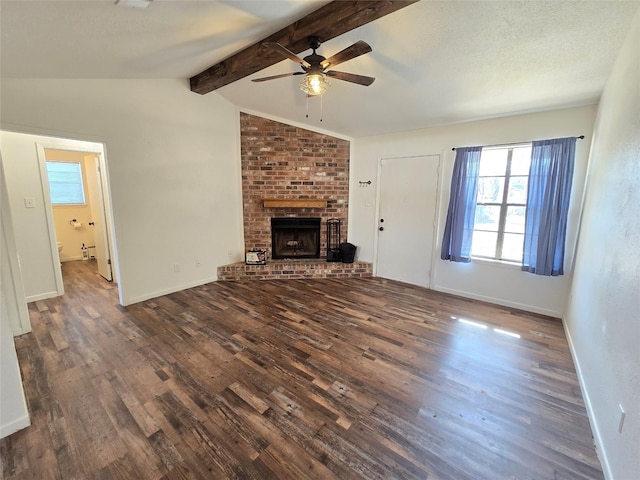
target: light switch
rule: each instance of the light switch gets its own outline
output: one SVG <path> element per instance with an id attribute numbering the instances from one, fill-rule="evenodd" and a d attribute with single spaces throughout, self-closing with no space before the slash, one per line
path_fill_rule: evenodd
<path id="1" fill-rule="evenodd" d="M 25 197 L 24 200 L 25 208 L 35 208 L 35 198 L 31 197 Z"/>

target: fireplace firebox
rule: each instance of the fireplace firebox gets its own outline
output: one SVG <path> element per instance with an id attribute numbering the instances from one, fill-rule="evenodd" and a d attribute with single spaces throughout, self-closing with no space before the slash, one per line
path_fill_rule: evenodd
<path id="1" fill-rule="evenodd" d="M 283 217 L 285 218 L 271 218 L 272 250 L 272 259 L 305 258 L 320 258 L 320 241 L 321 219 L 317 218 Z"/>

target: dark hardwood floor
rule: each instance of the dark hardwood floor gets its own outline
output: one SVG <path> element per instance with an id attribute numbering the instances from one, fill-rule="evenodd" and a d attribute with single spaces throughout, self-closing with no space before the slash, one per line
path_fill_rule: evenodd
<path id="1" fill-rule="evenodd" d="M 34 331 L 16 341 L 33 426 L 0 441 L 3 479 L 441 479 L 460 480 L 537 479 L 603 479 L 566 338 L 559 320 L 507 309 L 381 279 L 327 279 L 214 283 L 123 308 L 118 305 L 116 286 L 101 280 L 91 262 L 64 263 L 66 295 L 29 305 Z M 521 338 L 494 331 L 494 327 L 516 334 Z"/>

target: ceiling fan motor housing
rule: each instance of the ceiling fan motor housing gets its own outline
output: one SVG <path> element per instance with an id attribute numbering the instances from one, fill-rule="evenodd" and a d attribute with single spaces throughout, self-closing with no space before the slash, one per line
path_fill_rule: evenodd
<path id="1" fill-rule="evenodd" d="M 310 48 L 314 50 L 314 52 L 320 47 L 322 42 L 318 36 L 310 36 L 309 39 L 309 44 Z"/>
<path id="2" fill-rule="evenodd" d="M 314 74 L 322 74 L 326 68 L 321 65 L 321 64 L 326 58 L 323 56 L 316 53 L 316 50 L 320 47 L 321 43 L 320 38 L 316 36 L 312 36 L 308 38 L 310 47 L 313 51 L 313 53 L 303 58 L 310 66 L 305 68 L 303 64 L 303 68 L 307 73 Z"/>

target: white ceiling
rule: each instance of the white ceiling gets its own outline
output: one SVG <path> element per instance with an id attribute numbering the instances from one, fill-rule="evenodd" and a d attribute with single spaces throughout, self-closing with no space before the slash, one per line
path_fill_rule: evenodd
<path id="1" fill-rule="evenodd" d="M 372 45 L 373 52 L 340 65 L 339 70 L 377 77 L 369 88 L 335 80 L 323 99 L 322 123 L 318 97 L 309 100 L 309 119 L 305 96 L 296 86 L 300 76 L 253 84 L 249 79 L 299 70 L 299 66 L 287 60 L 215 91 L 241 108 L 354 137 L 379 134 L 500 116 L 596 103 L 638 6 L 639 1 L 421 1 L 323 44 L 318 53 L 328 56 L 361 39 Z M 326 1 L 281 0 L 277 1 L 215 1 L 155 0 L 146 10 L 116 6 L 112 0 L 58 1 L 0 0 L 1 76 L 7 78 L 176 78 L 186 79 L 323 5 Z"/>

